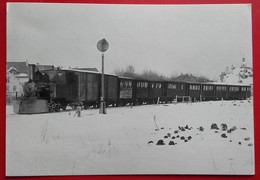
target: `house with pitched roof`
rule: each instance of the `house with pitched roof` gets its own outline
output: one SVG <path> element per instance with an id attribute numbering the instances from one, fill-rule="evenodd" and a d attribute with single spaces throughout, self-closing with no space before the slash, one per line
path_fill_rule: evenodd
<path id="1" fill-rule="evenodd" d="M 7 60 L 6 67 L 6 71 L 7 69 L 6 76 L 6 91 L 7 101 L 12 101 L 13 98 L 23 96 L 23 84 L 29 80 L 30 70 L 29 65 L 27 61 L 21 62 L 8 62 Z M 45 70 L 54 69 L 54 66 L 50 65 L 39 65 L 38 62 L 35 66 L 35 71 L 39 70 L 40 71 Z"/>

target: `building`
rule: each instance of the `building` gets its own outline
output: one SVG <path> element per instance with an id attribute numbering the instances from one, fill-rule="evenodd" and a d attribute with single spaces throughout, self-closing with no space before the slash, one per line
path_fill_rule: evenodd
<path id="1" fill-rule="evenodd" d="M 10 103 L 15 97 L 19 97 L 23 96 L 23 87 L 24 83 L 28 81 L 29 79 L 30 72 L 29 63 L 26 61 L 22 62 L 7 62 L 6 67 L 7 72 L 6 73 L 6 95 L 7 103 Z M 39 65 L 38 62 L 35 66 L 35 71 L 39 70 L 40 71 L 45 70 L 54 69 L 54 66 L 50 65 Z"/>

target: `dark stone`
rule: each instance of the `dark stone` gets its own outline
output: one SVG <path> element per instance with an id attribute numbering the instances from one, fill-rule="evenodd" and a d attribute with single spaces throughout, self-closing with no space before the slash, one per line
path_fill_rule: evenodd
<path id="1" fill-rule="evenodd" d="M 236 126 L 234 126 L 228 130 L 227 129 L 227 133 L 231 133 L 231 132 L 236 130 L 237 129 Z"/>
<path id="2" fill-rule="evenodd" d="M 153 141 L 149 141 L 148 144 L 155 143 Z"/>
<path id="3" fill-rule="evenodd" d="M 225 133 L 220 136 L 223 138 L 227 138 L 227 135 Z"/>
<path id="4" fill-rule="evenodd" d="M 239 142 L 237 143 L 240 145 L 243 143 Z"/>
<path id="5" fill-rule="evenodd" d="M 164 129 L 164 127 L 160 128 L 163 129 Z"/>
<path id="6" fill-rule="evenodd" d="M 188 140 L 191 140 L 193 138 L 190 136 L 188 136 Z"/>
<path id="7" fill-rule="evenodd" d="M 185 138 L 184 142 L 188 142 L 187 138 L 186 140 Z"/>
<path id="8" fill-rule="evenodd" d="M 183 136 L 181 136 L 180 139 L 183 140 L 186 138 Z"/>
<path id="9" fill-rule="evenodd" d="M 203 132 L 204 130 L 204 129 L 201 125 L 198 129 L 198 130 Z"/>
<path id="10" fill-rule="evenodd" d="M 170 141 L 169 144 L 169 145 L 173 145 L 178 144 L 173 142 L 175 141 Z"/>
<path id="11" fill-rule="evenodd" d="M 222 123 L 221 125 L 221 129 L 222 131 L 226 131 L 228 128 L 227 124 Z"/>
<path id="12" fill-rule="evenodd" d="M 171 137 L 171 133 L 167 133 L 167 136 L 170 137 Z"/>
<path id="13" fill-rule="evenodd" d="M 168 138 L 167 134 L 165 137 L 164 135 L 164 138 Z"/>
<path id="14" fill-rule="evenodd" d="M 250 137 L 247 137 L 243 139 L 246 141 L 250 140 Z"/>
<path id="15" fill-rule="evenodd" d="M 179 138 L 181 136 L 177 135 L 176 138 Z"/>
<path id="16" fill-rule="evenodd" d="M 172 136 L 172 139 L 175 139 L 175 136 Z"/>
<path id="17" fill-rule="evenodd" d="M 214 129 L 219 130 L 218 126 L 216 126 L 218 125 L 214 123 L 211 125 L 211 129 Z"/>
<path id="18" fill-rule="evenodd" d="M 158 140 L 157 144 L 155 145 L 165 145 L 164 141 L 162 140 Z"/>

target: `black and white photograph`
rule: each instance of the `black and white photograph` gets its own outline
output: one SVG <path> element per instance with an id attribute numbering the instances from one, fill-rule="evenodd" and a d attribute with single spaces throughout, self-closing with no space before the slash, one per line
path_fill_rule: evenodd
<path id="1" fill-rule="evenodd" d="M 6 101 L 6 176 L 51 176 L 74 175 L 255 175 L 255 169 L 253 100 L 252 16 L 252 4 L 227 4 L 159 5 L 44 3 L 7 3 Z"/>

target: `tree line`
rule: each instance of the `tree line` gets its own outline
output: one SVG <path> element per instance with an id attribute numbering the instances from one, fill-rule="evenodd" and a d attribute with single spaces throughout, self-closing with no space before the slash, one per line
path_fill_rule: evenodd
<path id="1" fill-rule="evenodd" d="M 115 69 L 114 72 L 117 76 L 127 77 L 134 78 L 151 80 L 156 81 L 156 80 L 161 81 L 173 81 L 192 82 L 211 82 L 213 81 L 209 79 L 205 76 L 197 76 L 189 73 L 174 74 L 168 77 L 153 70 L 143 70 L 143 72 L 141 73 L 137 73 L 135 72 L 135 68 L 133 65 L 129 65 L 124 69 Z"/>

